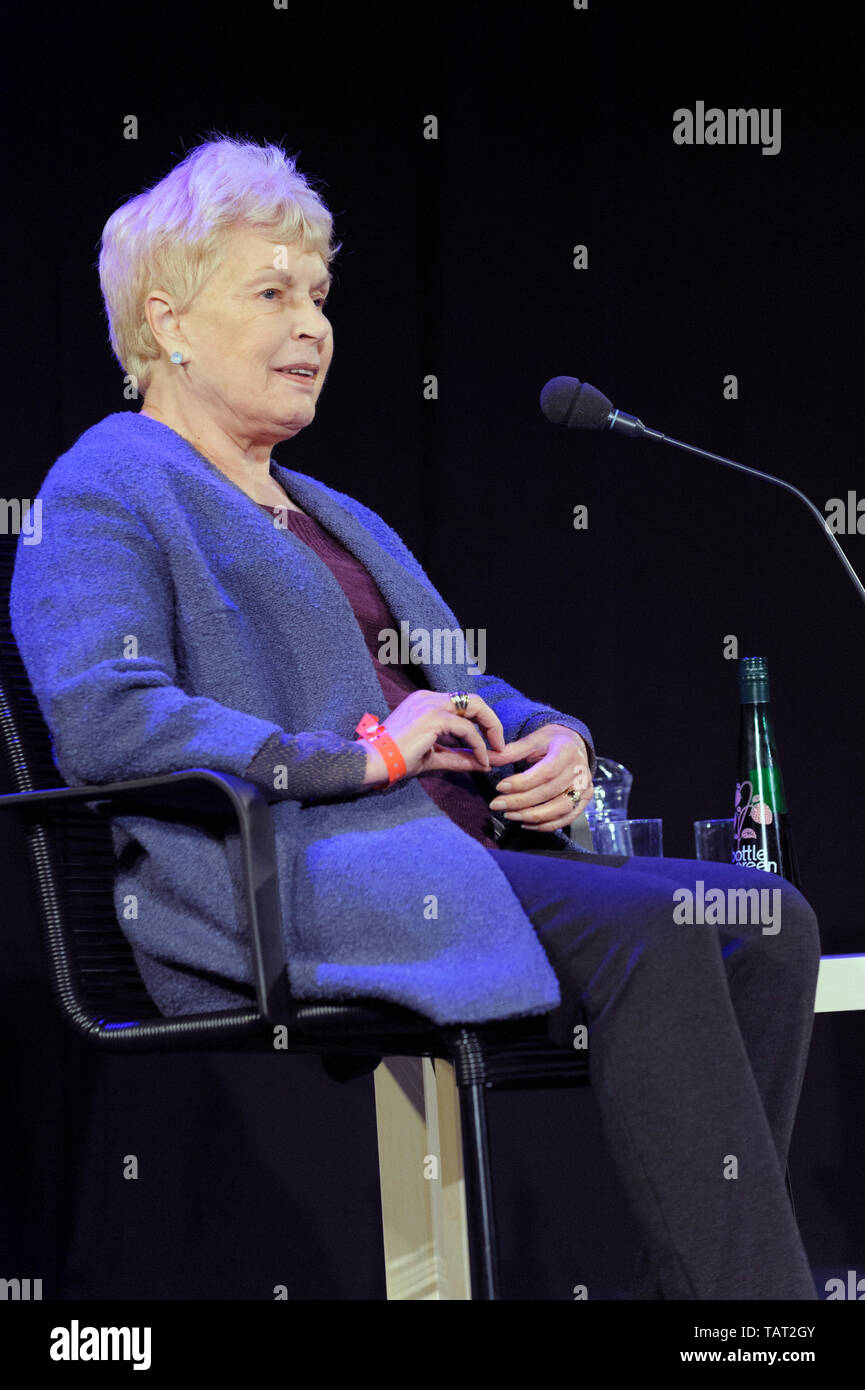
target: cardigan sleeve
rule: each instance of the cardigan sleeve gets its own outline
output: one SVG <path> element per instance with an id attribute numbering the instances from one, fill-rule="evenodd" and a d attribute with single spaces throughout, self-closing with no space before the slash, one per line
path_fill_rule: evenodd
<path id="1" fill-rule="evenodd" d="M 278 731 L 267 740 L 246 769 L 243 775 L 267 795 L 269 800 L 296 799 L 307 801 L 339 797 L 363 790 L 367 764 L 367 749 L 358 742 L 352 742 L 337 735 L 324 733 L 291 735 Z"/>
<path id="2" fill-rule="evenodd" d="M 201 767 L 247 776 L 272 797 L 306 799 L 349 796 L 363 790 L 367 763 L 366 746 L 328 731 L 288 734 L 278 725 L 207 698 L 189 695 L 178 685 L 174 646 L 175 595 L 168 557 L 142 518 L 109 480 L 83 477 L 68 469 L 48 474 L 41 491 L 41 533 L 36 544 L 27 543 L 24 527 L 18 543 L 10 597 L 10 618 L 16 642 L 51 737 L 54 763 L 69 785 L 101 784 Z M 269 751 L 263 761 L 255 758 L 266 747 Z"/>

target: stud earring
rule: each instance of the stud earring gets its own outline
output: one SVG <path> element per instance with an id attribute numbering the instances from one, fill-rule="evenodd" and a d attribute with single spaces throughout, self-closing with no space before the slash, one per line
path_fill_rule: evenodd
<path id="1" fill-rule="evenodd" d="M 170 356 L 171 363 L 178 364 L 182 364 L 183 360 L 182 352 L 178 351 L 174 351 Z"/>

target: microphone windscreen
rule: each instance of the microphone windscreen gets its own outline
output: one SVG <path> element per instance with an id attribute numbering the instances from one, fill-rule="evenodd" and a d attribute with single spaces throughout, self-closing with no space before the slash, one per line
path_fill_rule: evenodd
<path id="1" fill-rule="evenodd" d="M 564 424 L 569 427 L 600 430 L 606 427 L 613 409 L 612 402 L 597 389 L 572 377 L 561 376 L 552 379 L 546 383 L 541 392 L 540 399 L 541 410 L 548 420 L 555 424 Z"/>

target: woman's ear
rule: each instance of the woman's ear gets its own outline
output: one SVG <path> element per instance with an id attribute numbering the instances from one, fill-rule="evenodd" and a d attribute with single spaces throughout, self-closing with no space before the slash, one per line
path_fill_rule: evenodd
<path id="1" fill-rule="evenodd" d="M 186 352 L 187 345 L 181 332 L 172 297 L 166 292 L 160 289 L 155 289 L 147 297 L 144 307 L 145 316 L 154 338 L 169 358 L 174 351 Z"/>

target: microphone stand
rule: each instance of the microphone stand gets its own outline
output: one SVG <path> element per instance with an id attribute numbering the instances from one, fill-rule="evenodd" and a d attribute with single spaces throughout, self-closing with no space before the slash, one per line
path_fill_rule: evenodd
<path id="1" fill-rule="evenodd" d="M 864 603 L 865 601 L 865 588 L 829 526 L 826 519 L 806 495 L 790 483 L 782 479 L 708 451 L 672 438 L 661 432 L 648 428 L 636 417 L 614 409 L 608 417 L 608 428 L 633 438 L 642 437 L 665 443 L 782 487 L 800 499 L 815 517 L 822 531 L 836 552 Z"/>

